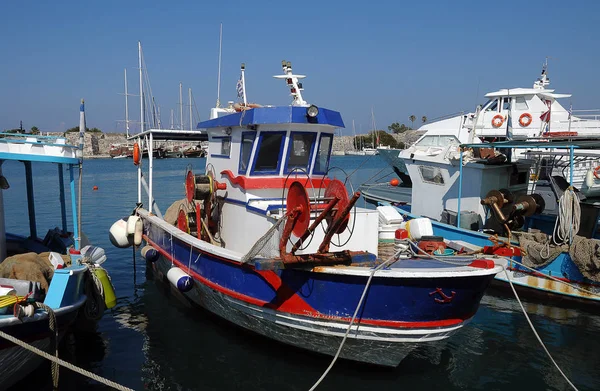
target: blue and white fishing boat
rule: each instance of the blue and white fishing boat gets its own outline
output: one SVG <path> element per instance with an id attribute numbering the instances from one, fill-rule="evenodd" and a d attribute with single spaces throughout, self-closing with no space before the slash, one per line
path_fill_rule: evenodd
<path id="1" fill-rule="evenodd" d="M 197 131 L 145 130 L 132 137 L 140 149 L 151 151 L 153 142 L 169 139 L 209 139 L 209 152 L 203 174 L 197 175 L 191 167 L 186 172 L 185 198 L 172 204 L 163 215 L 154 200 L 153 155 L 149 154 L 147 174 L 142 175 L 143 159 L 134 157 L 138 170 L 138 205 L 133 216 L 117 221 L 110 229 L 111 242 L 119 247 L 130 247 L 140 235 L 146 244 L 141 253 L 160 280 L 167 281 L 188 301 L 209 311 L 238 326 L 282 343 L 334 356 L 348 331 L 340 358 L 394 367 L 418 344 L 446 339 L 466 325 L 474 316 L 486 288 L 500 268 L 484 257 L 463 257 L 452 264 L 416 255 L 402 238 L 397 244 L 379 242 L 380 212 L 355 207 L 360 193 L 349 193 L 344 180 L 329 178 L 336 169 L 329 166 L 334 129 L 345 126 L 338 112 L 306 103 L 302 94 L 301 75 L 292 74 L 291 63 L 283 61 L 283 74 L 274 76 L 285 81 L 293 100 L 291 106 L 263 106 L 247 103 L 243 67 L 238 89 L 243 102 L 211 110 L 211 120 L 199 123 Z M 147 198 L 142 196 L 142 188 L 147 189 Z"/>
<path id="2" fill-rule="evenodd" d="M 594 198 L 587 198 L 573 186 L 574 158 L 578 150 L 600 148 L 598 141 L 544 140 L 532 140 L 469 144 L 461 144 L 456 138 L 434 150 L 429 146 L 418 143 L 400 152 L 399 156 L 405 165 L 411 182 L 412 201 L 410 205 L 402 205 L 405 220 L 427 217 L 430 232 L 445 238 L 446 244 L 458 254 L 465 252 L 496 256 L 495 262 L 508 270 L 508 277 L 503 272 L 495 277 L 507 287 L 508 278 L 525 293 L 530 295 L 551 294 L 553 303 L 569 300 L 596 304 L 600 299 L 600 256 L 597 252 L 598 223 L 600 202 Z M 520 149 L 534 155 L 540 153 L 547 155 L 555 153 L 570 157 L 570 175 L 567 180 L 560 176 L 552 175 L 552 168 L 534 169 L 538 161 L 521 159 L 511 162 L 511 152 Z"/>
<path id="3" fill-rule="evenodd" d="M 5 339 L 4 335 L 8 335 L 44 351 L 54 354 L 56 345 L 69 327 L 76 325 L 87 329 L 101 318 L 105 309 L 114 306 L 115 298 L 108 275 L 100 264 L 106 260 L 103 249 L 89 245 L 81 230 L 81 222 L 75 186 L 75 171 L 81 167 L 82 146 L 67 145 L 66 138 L 25 134 L 1 133 L 0 138 L 0 333 L 0 374 L 1 388 L 5 389 L 23 378 L 41 363 L 43 358 Z M 34 195 L 33 172 L 39 164 L 55 164 L 57 168 L 57 180 L 60 191 L 60 210 L 56 214 L 58 227 L 52 227 L 42 236 L 38 236 Z M 27 193 L 27 204 L 21 214 L 29 217 L 29 236 L 22 236 L 5 232 L 5 211 L 25 205 L 4 205 L 3 194 L 11 191 L 9 181 L 20 179 L 10 177 L 10 170 L 1 166 L 6 161 L 23 162 L 25 169 L 25 178 Z M 64 177 L 65 168 L 69 173 L 72 218 L 70 231 L 68 221 Z M 81 118 L 85 128 L 83 105 L 82 101 Z"/>

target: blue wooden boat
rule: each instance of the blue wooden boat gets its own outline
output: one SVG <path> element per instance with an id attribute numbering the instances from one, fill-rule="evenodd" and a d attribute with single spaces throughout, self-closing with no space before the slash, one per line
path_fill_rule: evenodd
<path id="1" fill-rule="evenodd" d="M 146 205 L 137 208 L 134 215 L 116 222 L 111 229 L 111 239 L 118 247 L 129 247 L 140 237 L 147 243 L 141 252 L 160 280 L 168 281 L 184 300 L 209 311 L 242 328 L 283 343 L 323 354 L 334 355 L 348 331 L 340 358 L 394 367 L 417 345 L 447 338 L 465 326 L 475 314 L 486 288 L 500 268 L 488 260 L 465 257 L 459 265 L 415 257 L 407 245 L 400 251 L 391 243 L 380 243 L 378 239 L 379 216 L 377 212 L 354 206 L 360 194 L 348 191 L 343 180 L 331 178 L 330 155 L 335 128 L 345 126 L 338 112 L 308 104 L 302 97 L 299 76 L 292 73 L 291 64 L 283 62 L 283 75 L 275 76 L 285 81 L 293 98 L 292 106 L 261 106 L 243 101 L 228 108 L 214 108 L 210 120 L 200 123 L 194 131 L 146 130 L 132 137 L 138 144 L 170 139 L 208 138 L 209 152 L 203 174 L 198 176 L 191 168 L 186 172 L 185 199 L 176 202 L 163 214 L 153 199 L 153 156 L 148 157 L 148 177 L 139 175 L 138 202 L 147 201 Z M 144 161 L 134 159 L 139 171 Z M 147 188 L 147 197 L 142 198 L 142 188 Z M 241 77 L 240 91 L 245 91 Z"/>
<path id="2" fill-rule="evenodd" d="M 80 165 L 81 147 L 66 144 L 66 138 L 23 134 L 9 134 L 1 133 L 0 139 L 0 269 L 4 274 L 0 280 L 0 331 L 54 355 L 54 348 L 68 329 L 73 326 L 89 329 L 101 318 L 105 309 L 114 306 L 114 293 L 108 276 L 100 264 L 106 260 L 103 249 L 89 245 L 80 229 L 75 188 L 75 171 Z M 58 227 L 49 229 L 42 238 L 38 236 L 34 199 L 33 172 L 39 164 L 53 164 L 57 166 L 57 180 L 60 191 L 60 210 L 56 214 Z M 5 210 L 20 205 L 4 205 L 2 193 L 11 191 L 9 181 L 24 179 L 10 177 L 10 169 L 2 168 L 2 163 L 10 160 L 22 162 L 25 167 L 25 180 L 27 189 L 27 207 L 22 213 L 29 218 L 29 236 L 5 233 Z M 40 364 L 43 358 L 0 337 L 0 380 L 4 389 L 22 379 Z M 69 172 L 72 216 L 72 231 L 68 225 L 63 174 L 66 168 Z M 56 325 L 52 330 L 50 318 L 55 318 Z M 44 274 L 41 279 L 35 272 L 41 270 Z"/>

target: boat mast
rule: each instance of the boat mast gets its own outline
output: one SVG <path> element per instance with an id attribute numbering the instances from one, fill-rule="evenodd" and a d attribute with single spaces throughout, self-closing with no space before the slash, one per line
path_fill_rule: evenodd
<path id="1" fill-rule="evenodd" d="M 126 136 L 128 139 L 129 135 L 129 128 L 128 109 L 128 90 L 127 75 L 127 71 L 125 67 L 124 71 L 125 85 L 125 114 L 126 132 Z"/>
<path id="2" fill-rule="evenodd" d="M 218 61 L 218 78 L 217 93 L 216 108 L 220 108 L 220 91 L 221 71 L 222 47 L 222 22 L 220 25 L 219 52 Z"/>
<path id="3" fill-rule="evenodd" d="M 182 84 L 180 81 L 179 86 L 179 97 L 180 115 L 180 127 L 179 125 L 180 130 L 183 130 L 183 114 L 182 95 Z"/>
<path id="4" fill-rule="evenodd" d="M 190 130 L 194 130 L 192 128 L 193 117 L 192 119 L 192 90 L 190 87 L 188 91 L 189 110 L 189 120 L 190 120 L 189 124 L 190 126 Z"/>

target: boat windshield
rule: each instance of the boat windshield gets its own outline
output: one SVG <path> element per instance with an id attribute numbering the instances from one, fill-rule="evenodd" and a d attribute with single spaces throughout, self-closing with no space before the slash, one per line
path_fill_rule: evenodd
<path id="1" fill-rule="evenodd" d="M 281 152 L 285 138 L 285 132 L 269 132 L 260 134 L 259 143 L 254 163 L 253 173 L 268 174 L 278 174 L 281 161 Z"/>
<path id="2" fill-rule="evenodd" d="M 318 153 L 313 170 L 313 174 L 325 174 L 328 168 L 329 158 L 331 150 L 333 134 L 321 134 L 321 136 L 319 144 Z"/>
<path id="3" fill-rule="evenodd" d="M 311 156 L 312 156 L 313 147 L 316 137 L 316 133 L 298 132 L 291 132 L 290 141 L 288 149 L 286 173 L 288 173 L 297 168 L 303 169 L 308 171 Z"/>

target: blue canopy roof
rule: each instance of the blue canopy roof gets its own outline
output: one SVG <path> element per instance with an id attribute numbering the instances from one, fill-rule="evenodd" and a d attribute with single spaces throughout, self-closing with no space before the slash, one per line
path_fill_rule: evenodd
<path id="1" fill-rule="evenodd" d="M 203 129 L 221 127 L 229 127 L 268 124 L 284 124 L 288 123 L 328 125 L 335 127 L 344 127 L 343 121 L 339 112 L 322 108 L 320 108 L 316 119 L 310 121 L 306 113 L 308 107 L 284 106 L 279 106 L 275 107 L 264 107 L 251 109 L 241 112 L 234 113 L 214 119 L 198 123 L 197 128 Z"/>

